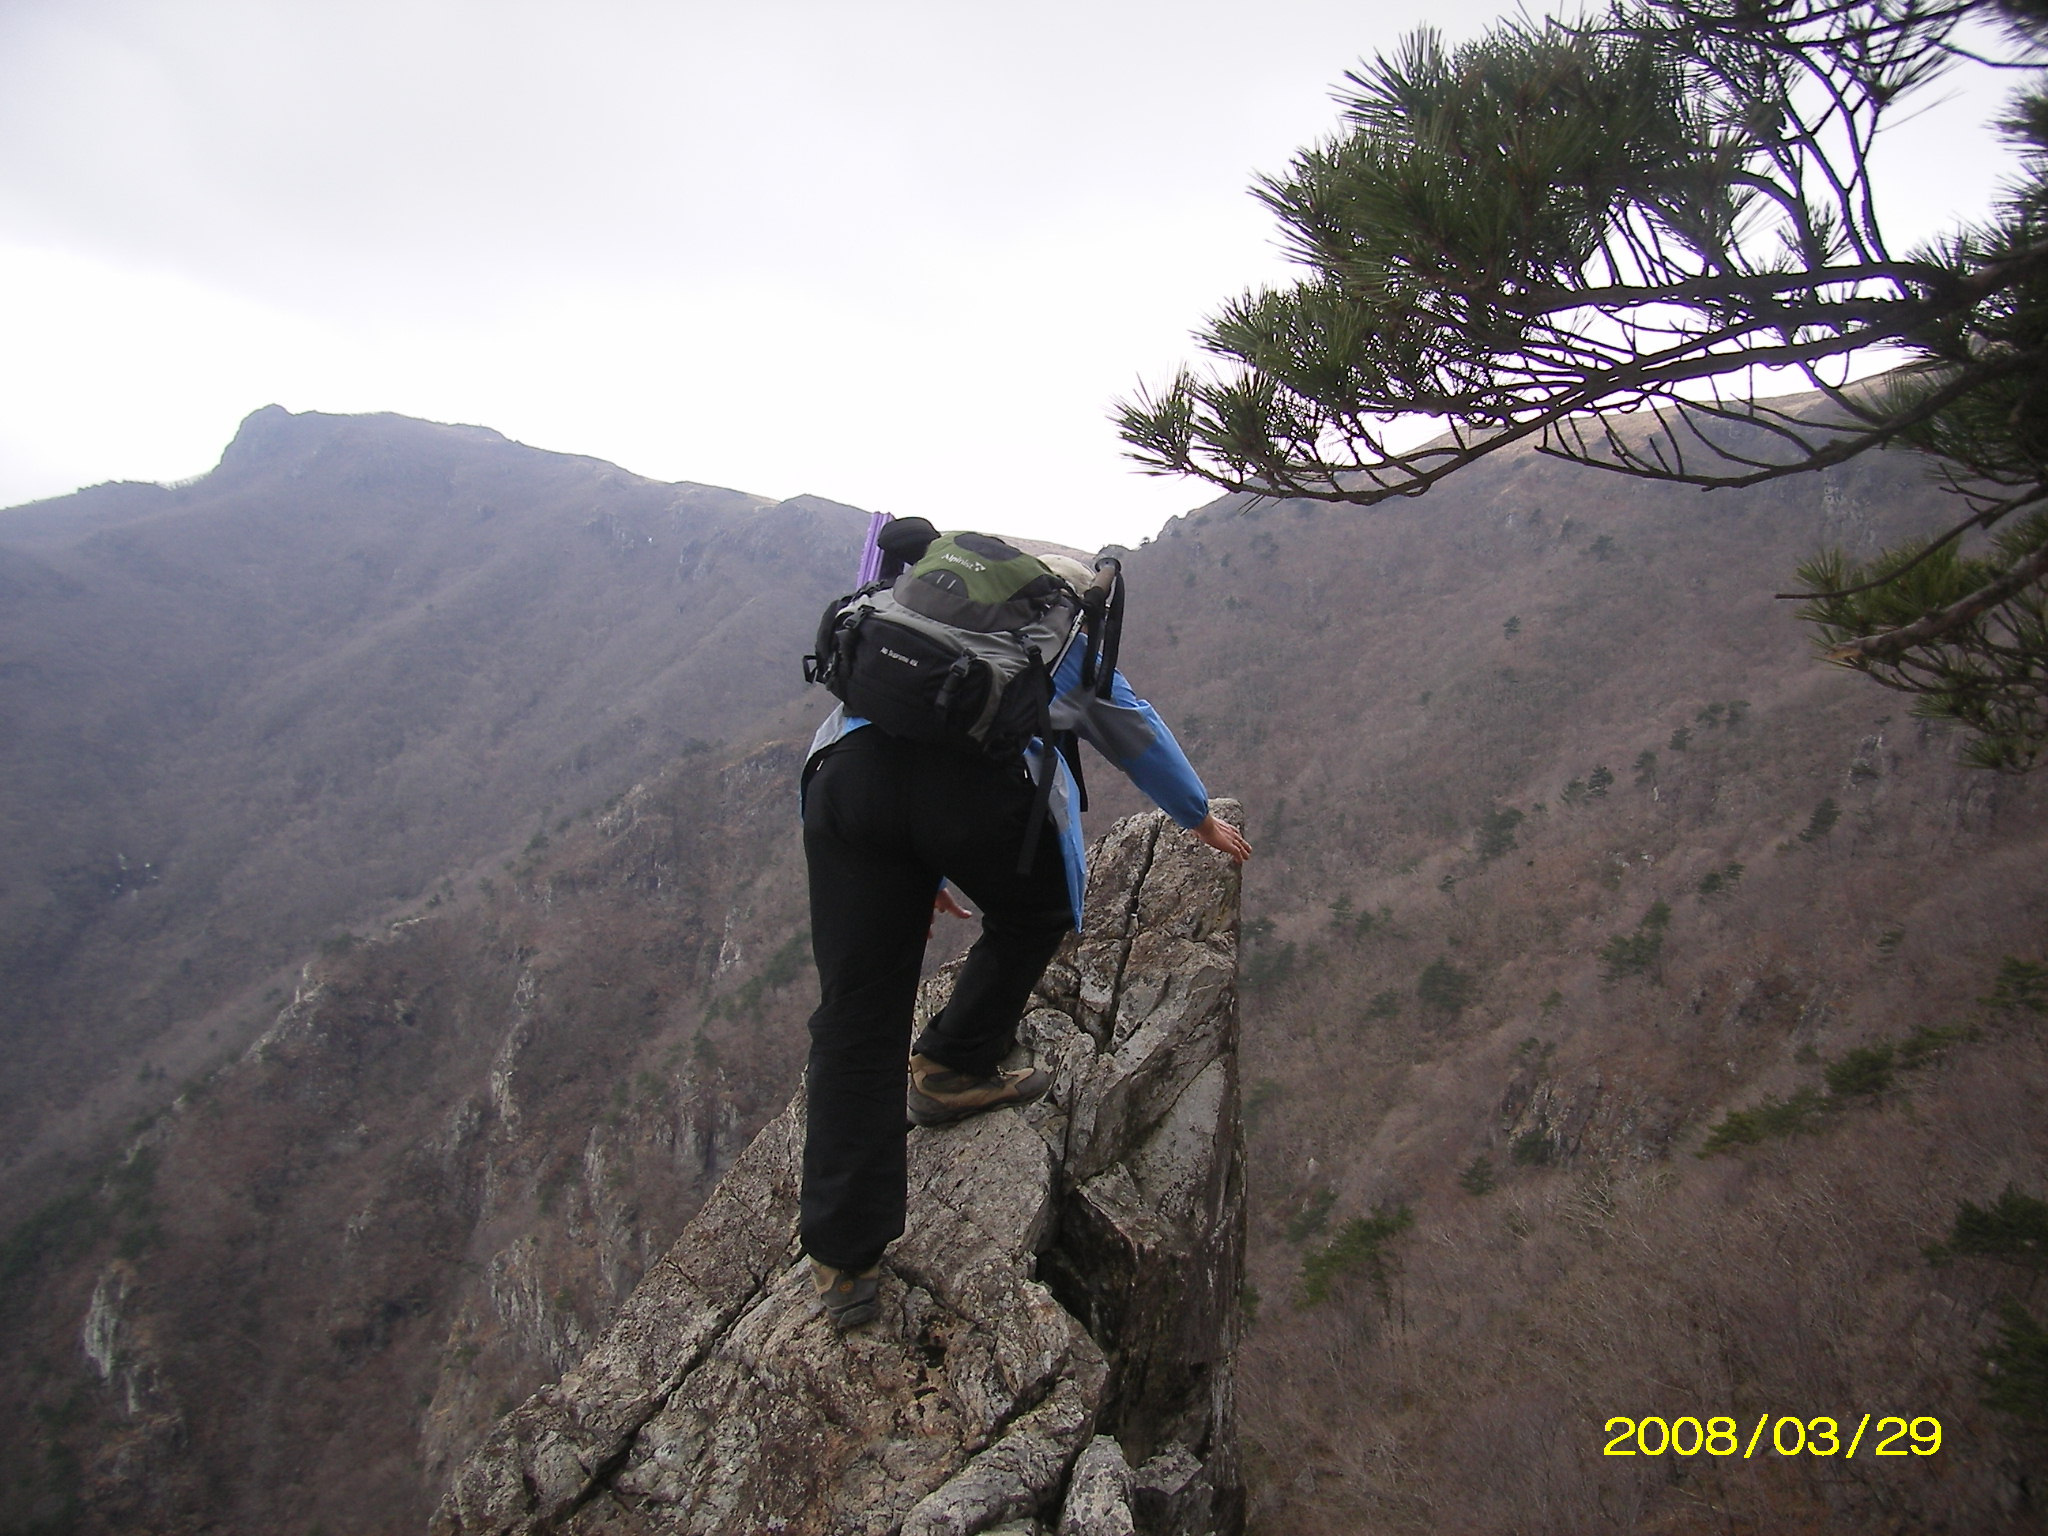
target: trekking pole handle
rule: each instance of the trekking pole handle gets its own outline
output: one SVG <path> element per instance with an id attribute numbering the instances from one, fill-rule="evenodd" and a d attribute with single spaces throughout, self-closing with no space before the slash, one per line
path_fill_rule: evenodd
<path id="1" fill-rule="evenodd" d="M 883 553 L 879 546 L 879 534 L 892 519 L 892 515 L 886 512 L 873 512 L 871 516 L 864 540 L 856 577 L 856 588 L 864 586 L 877 579 L 883 559 Z"/>

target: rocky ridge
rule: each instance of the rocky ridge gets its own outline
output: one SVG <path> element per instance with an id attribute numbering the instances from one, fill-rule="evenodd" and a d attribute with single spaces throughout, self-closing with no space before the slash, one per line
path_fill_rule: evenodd
<path id="1" fill-rule="evenodd" d="M 580 1363 L 504 1418 L 454 1478 L 431 1527 L 436 1534 L 846 1532 L 962 1536 L 991 1532 L 1226 1534 L 1242 1529 L 1243 1493 L 1235 1440 L 1234 1372 L 1245 1225 L 1237 1063 L 1238 872 L 1154 813 L 1120 821 L 1094 852 L 1086 932 L 1049 970 L 1020 1029 L 1020 1046 L 1056 1073 L 1043 1103 L 911 1136 L 911 1227 L 885 1258 L 881 1318 L 842 1339 L 818 1313 L 794 1238 L 803 1094 L 759 1135 Z M 927 982 L 918 1007 L 928 1017 L 951 988 L 949 970 Z"/>

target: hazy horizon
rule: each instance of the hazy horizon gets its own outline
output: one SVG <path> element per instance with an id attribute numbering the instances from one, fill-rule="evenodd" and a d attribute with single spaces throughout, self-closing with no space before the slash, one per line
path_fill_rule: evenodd
<path id="1" fill-rule="evenodd" d="M 13 505 L 112 479 L 175 481 L 207 470 L 242 418 L 263 405 L 482 424 L 536 446 L 604 458 L 636 473 L 784 498 L 804 493 L 1087 546 L 1136 542 L 1211 495 L 1199 484 L 1140 476 L 1123 457 L 1107 414 L 1114 400 L 1196 358 L 1189 332 L 1231 296 L 1290 276 L 1250 185 L 1338 125 L 1330 93 L 1346 71 L 1425 23 L 1463 40 L 1502 13 L 1496 4 L 1406 1 L 1365 16 L 1332 0 L 1284 0 L 1256 20 L 1224 4 L 1057 4 L 1000 16 L 918 0 L 848 8 L 795 0 L 745 10 L 604 0 L 569 13 L 535 3 L 269 7 L 251 0 L 18 0 L 0 20 L 0 288 L 10 367 L 0 385 L 0 504 Z M 1982 211 L 2010 157 L 1984 130 L 1997 89 L 1959 73 L 1887 139 L 1900 246 Z"/>

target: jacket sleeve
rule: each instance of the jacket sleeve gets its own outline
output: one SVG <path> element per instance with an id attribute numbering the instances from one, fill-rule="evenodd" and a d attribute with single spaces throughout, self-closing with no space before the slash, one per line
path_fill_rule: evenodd
<path id="1" fill-rule="evenodd" d="M 1062 662 L 1055 679 L 1058 691 L 1050 713 L 1054 730 L 1071 729 L 1084 738 L 1181 826 L 1193 828 L 1209 815 L 1207 790 L 1167 726 L 1151 705 L 1136 696 L 1119 669 L 1113 676 L 1111 697 L 1105 700 L 1079 684 L 1080 660 L 1076 646 Z"/>

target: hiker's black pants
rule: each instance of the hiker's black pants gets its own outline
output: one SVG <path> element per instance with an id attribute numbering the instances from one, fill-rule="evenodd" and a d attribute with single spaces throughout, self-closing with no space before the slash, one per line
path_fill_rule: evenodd
<path id="1" fill-rule="evenodd" d="M 1020 761 L 1004 764 L 909 743 L 868 725 L 844 737 L 820 760 L 805 796 L 804 839 L 808 867 L 812 940 L 822 999 L 812 1018 L 800 1233 L 805 1253 L 834 1268 L 866 1269 L 904 1229 L 906 1198 L 906 1065 L 914 1000 L 938 885 L 947 879 L 980 910 L 982 929 L 947 1006 L 918 1039 L 913 1049 L 950 1068 L 979 1076 L 992 1074 L 1010 1049 L 1027 998 L 1072 922 L 1058 839 L 1048 817 L 1028 876 L 1016 872 L 1033 791 Z"/>

